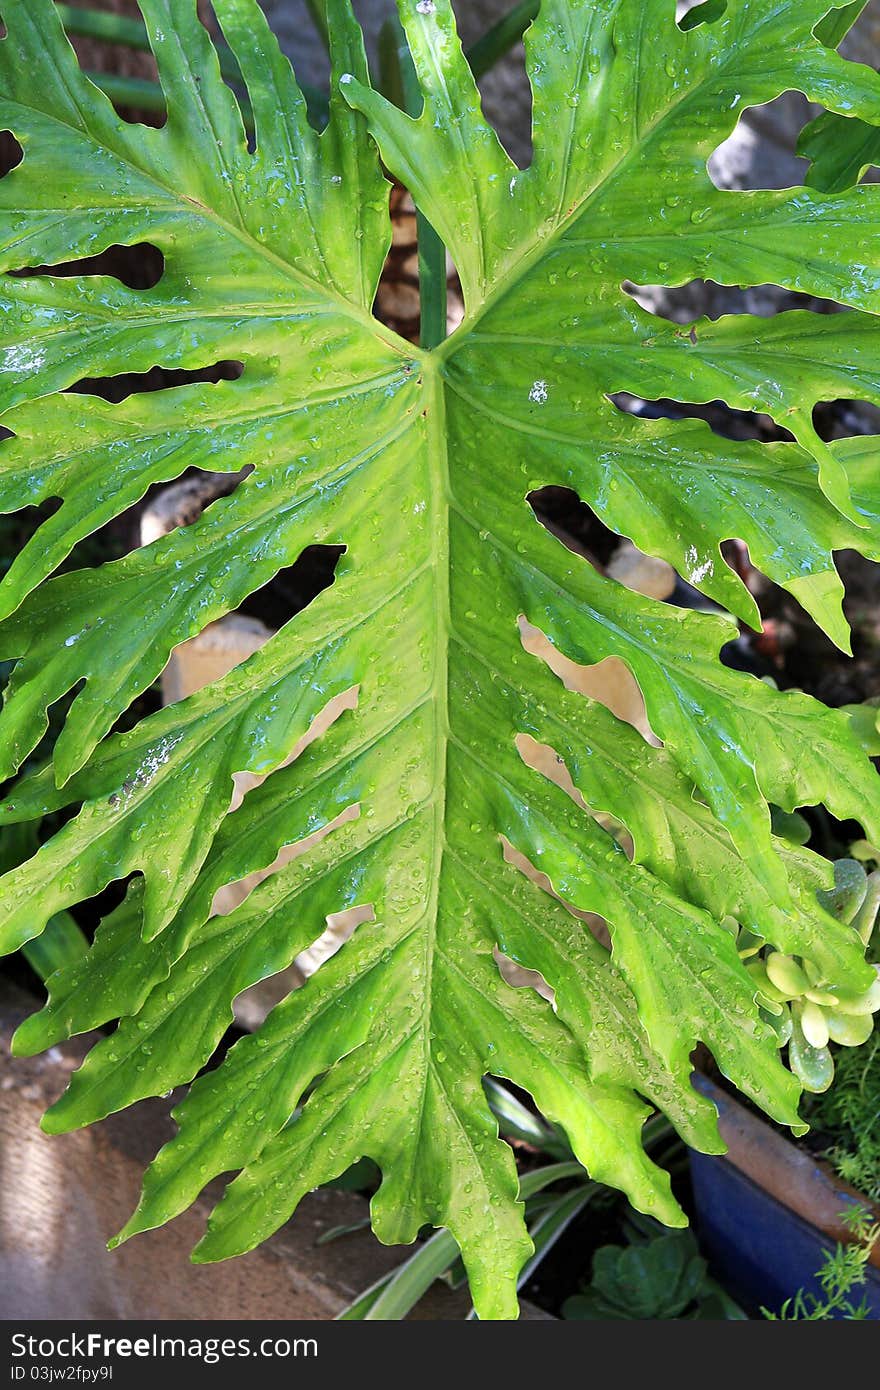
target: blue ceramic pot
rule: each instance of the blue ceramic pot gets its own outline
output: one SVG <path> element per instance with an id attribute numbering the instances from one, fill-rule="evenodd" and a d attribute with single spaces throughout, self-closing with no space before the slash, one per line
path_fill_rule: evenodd
<path id="1" fill-rule="evenodd" d="M 726 1288 L 749 1311 L 755 1313 L 763 1306 L 774 1312 L 800 1289 L 820 1295 L 816 1274 L 826 1256 L 847 1234 L 840 1215 L 851 1207 L 872 1205 L 799 1146 L 794 1145 L 703 1077 L 697 1077 L 694 1084 L 712 1099 L 719 1111 L 719 1127 L 729 1150 L 726 1158 L 690 1153 L 697 1232 L 701 1248 Z M 858 1303 L 864 1294 L 872 1319 L 880 1320 L 880 1267 L 868 1265 L 866 1286 L 854 1290 L 853 1301 Z"/>

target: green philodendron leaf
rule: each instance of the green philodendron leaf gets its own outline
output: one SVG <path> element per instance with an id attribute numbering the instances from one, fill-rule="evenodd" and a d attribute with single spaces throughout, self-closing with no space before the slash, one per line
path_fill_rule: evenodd
<path id="1" fill-rule="evenodd" d="M 880 165 L 880 129 L 860 119 L 842 117 L 826 111 L 805 127 L 798 140 L 797 153 L 812 162 L 804 180 L 808 185 L 827 193 L 838 193 L 857 184 L 868 169 Z"/>
<path id="2" fill-rule="evenodd" d="M 50 770 L 23 773 L 0 804 L 0 824 L 21 824 L 70 807 L 61 829 L 0 881 L 0 947 L 16 950 L 65 909 L 131 877 L 125 902 L 101 925 L 90 953 L 49 978 L 47 1003 L 15 1036 L 22 1054 L 114 1020 L 44 1124 L 65 1131 L 193 1079 L 216 1050 L 240 991 L 285 967 L 322 934 L 328 916 L 356 907 L 361 922 L 345 945 L 191 1088 L 122 1238 L 169 1220 L 219 1174 L 241 1170 L 216 1208 L 196 1258 L 217 1260 L 249 1249 L 289 1218 L 302 1194 L 369 1156 L 384 1174 L 371 1213 L 381 1240 L 410 1243 L 425 1224 L 448 1228 L 461 1249 L 481 1318 L 515 1315 L 517 1273 L 530 1254 L 512 1151 L 500 1140 L 481 1080 L 494 1074 L 527 1089 L 591 1173 L 670 1225 L 683 1222 L 665 1174 L 645 1156 L 639 1130 L 655 1104 L 696 1148 L 719 1150 L 714 1108 L 690 1087 L 690 1053 L 703 1041 L 731 1081 L 775 1119 L 796 1126 L 799 1084 L 782 1063 L 725 917 L 854 992 L 871 983 L 858 934 L 819 905 L 831 867 L 772 833 L 770 811 L 821 803 L 880 840 L 874 722 L 770 686 L 721 664 L 731 620 L 659 604 L 602 577 L 537 523 L 527 495 L 546 484 L 573 488 L 610 527 L 666 561 L 731 614 L 757 624 L 755 603 L 719 553 L 731 536 L 845 648 L 835 549 L 878 555 L 880 492 L 876 452 L 862 441 L 825 445 L 811 426 L 814 402 L 844 396 L 880 401 L 880 277 L 872 267 L 880 214 L 877 190 L 720 193 L 705 164 L 744 110 L 795 86 L 831 110 L 871 120 L 879 108 L 880 80 L 813 36 L 830 0 L 733 0 L 679 29 L 672 0 L 544 0 L 526 43 L 534 100 L 534 164 L 516 169 L 484 120 L 446 0 L 400 0 L 425 109 L 410 119 L 374 94 L 348 0 L 328 4 L 334 72 L 329 126 L 318 136 L 255 0 L 214 0 L 255 114 L 253 149 L 192 0 L 140 0 L 169 109 L 163 129 L 127 125 L 79 71 L 50 0 L 3 0 L 0 117 L 25 152 L 0 189 L 4 315 L 0 363 L 0 507 L 60 501 L 0 584 L 0 657 L 16 660 L 0 718 L 0 773 L 12 775 L 42 739 L 51 705 L 74 693 Z M 120 734 L 113 727 L 179 644 L 237 606 L 313 543 L 343 548 L 332 585 L 232 674 Z M 416 350 L 370 314 L 391 233 L 379 153 L 451 249 L 466 291 L 465 323 L 437 351 Z M 81 538 L 190 466 L 248 476 L 197 521 L 101 569 L 55 572 Z M 851 315 L 730 318 L 682 330 L 639 309 L 622 282 L 681 284 L 698 276 L 741 285 L 771 281 L 852 306 Z M 698 422 L 644 421 L 616 409 L 619 391 L 764 410 L 793 434 L 792 444 L 731 443 Z M 66 389 L 84 378 L 209 364 L 242 361 L 239 379 L 132 396 L 120 405 Z M 659 747 L 559 678 L 614 656 L 638 681 Z M 131 290 L 108 276 L 19 273 L 147 241 L 163 252 L 164 273 L 153 289 Z M 227 916 L 211 915 L 216 890 L 273 864 L 282 847 L 309 844 Z M 554 1003 L 502 980 L 498 950 L 546 979 Z M 234 774 L 267 777 L 230 812 Z M 606 918 L 610 955 L 571 908 Z M 533 764 L 549 747 L 560 761 L 553 781 Z M 316 738 L 315 720 L 332 700 L 339 717 Z M 625 828 L 632 858 L 605 828 Z"/>
<path id="3" fill-rule="evenodd" d="M 838 193 L 858 183 L 868 168 L 880 163 L 880 130 L 868 121 L 827 110 L 805 126 L 798 140 L 797 153 L 812 162 L 805 179 L 807 185 L 829 193 Z M 837 47 L 865 7 L 866 0 L 856 0 L 851 4 L 831 11 L 815 29 L 816 36 L 829 47 Z"/>

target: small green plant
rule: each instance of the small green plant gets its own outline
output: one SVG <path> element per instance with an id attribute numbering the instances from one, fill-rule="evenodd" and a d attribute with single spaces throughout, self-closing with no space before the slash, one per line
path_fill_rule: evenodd
<path id="1" fill-rule="evenodd" d="M 859 1303 L 853 1302 L 853 1294 L 866 1283 L 866 1268 L 880 1236 L 880 1224 L 875 1223 L 866 1209 L 857 1207 L 842 1214 L 842 1219 L 851 1231 L 854 1240 L 845 1244 L 838 1243 L 834 1251 L 827 1253 L 817 1276 L 821 1289 L 821 1296 L 802 1290 L 784 1303 L 777 1314 L 762 1308 L 762 1315 L 769 1320 L 864 1320 L 870 1317 L 870 1309 L 864 1296 Z"/>
<path id="2" fill-rule="evenodd" d="M 874 1015 L 861 1015 L 861 1026 L 851 1044 L 835 1047 L 833 1065 L 834 1085 L 808 1097 L 803 1116 L 817 1134 L 828 1137 L 823 1155 L 843 1178 L 870 1199 L 880 1202 L 880 1037 L 875 1033 L 859 1044 L 860 1033 L 867 1033 Z M 860 875 L 850 859 L 835 865 L 836 886 L 832 908 L 838 916 L 848 915 L 866 944 L 868 958 L 878 970 L 880 947 L 876 929 L 872 930 L 880 882 L 880 850 L 863 840 L 850 845 L 850 855 L 862 865 L 868 876 Z M 823 1078 L 829 1067 L 811 1067 L 809 1074 Z M 860 1015 L 855 1014 L 852 1019 L 858 1026 Z"/>
<path id="3" fill-rule="evenodd" d="M 866 990 L 842 991 L 812 959 L 794 957 L 767 947 L 760 936 L 731 922 L 736 935 L 738 952 L 757 990 L 757 1001 L 764 1017 L 776 1033 L 779 1047 L 788 1046 L 788 1062 L 806 1090 L 817 1094 L 828 1090 L 836 1068 L 828 1041 L 847 1049 L 860 1048 L 872 1036 L 875 1014 L 880 1008 L 880 967 L 875 966 L 876 977 Z M 851 857 L 834 861 L 835 887 L 818 892 L 819 903 L 838 921 L 849 924 L 869 952 L 880 903 L 880 870 L 867 875 L 861 863 Z"/>
<path id="4" fill-rule="evenodd" d="M 739 1319 L 744 1316 L 734 1303 L 708 1275 L 706 1261 L 699 1253 L 696 1241 L 690 1232 L 683 1231 L 641 1239 L 627 1246 L 604 1246 L 594 1254 L 591 1283 L 584 1291 L 568 1299 L 562 1308 L 563 1317 L 570 1320 L 648 1319 L 653 1320 L 684 1319 Z"/>
<path id="5" fill-rule="evenodd" d="M 0 583 L 0 657 L 15 662 L 0 715 L 1 824 L 53 823 L 56 831 L 0 880 L 0 951 L 22 949 L 62 913 L 118 883 L 128 890 L 85 956 L 49 976 L 46 1006 L 15 1035 L 19 1054 L 113 1022 L 43 1123 L 65 1132 L 190 1081 L 174 1137 L 151 1165 L 138 1209 L 114 1243 L 172 1219 L 216 1176 L 234 1172 L 195 1256 L 207 1262 L 246 1252 L 286 1221 L 304 1194 L 368 1156 L 383 1172 L 371 1213 L 381 1240 L 407 1244 L 427 1226 L 446 1227 L 460 1249 L 480 1317 L 514 1317 L 518 1274 L 532 1255 L 517 1170 L 482 1087 L 486 1075 L 514 1080 L 562 1129 L 583 1167 L 671 1226 L 684 1224 L 667 1175 L 644 1150 L 643 1124 L 657 1108 L 695 1148 L 719 1150 L 715 1111 L 691 1086 L 691 1053 L 702 1041 L 729 1079 L 778 1122 L 798 1126 L 801 1081 L 785 1066 L 726 917 L 792 962 L 809 961 L 836 997 L 860 998 L 873 982 L 859 934 L 816 901 L 831 886 L 826 862 L 774 834 L 769 809 L 821 805 L 880 840 L 876 720 L 769 687 L 720 661 L 737 619 L 759 626 L 756 602 L 719 551 L 731 536 L 846 649 L 836 550 L 880 556 L 880 488 L 873 440 L 822 441 L 812 423 L 817 401 L 853 396 L 880 404 L 880 285 L 873 270 L 878 189 L 720 191 L 706 163 L 746 110 L 794 88 L 849 119 L 876 117 L 880 78 L 834 51 L 860 7 L 826 0 L 740 0 L 701 6 L 679 27 L 672 0 L 543 0 L 524 40 L 533 100 L 533 163 L 519 169 L 485 118 L 449 0 L 398 0 L 407 43 L 399 105 L 375 90 L 349 0 L 314 6 L 333 55 L 326 125 L 316 119 L 254 0 L 213 0 L 227 47 L 220 58 L 190 0 L 139 0 L 168 118 L 157 128 L 129 124 L 78 67 L 52 0 L 1 0 L 0 121 L 23 155 L 1 184 L 0 509 L 56 504 Z M 249 661 L 204 691 L 121 730 L 118 721 L 161 672 L 172 649 L 239 605 L 316 543 L 338 556 L 334 581 Z M 539 524 L 531 502 L 546 485 L 573 490 L 615 531 L 671 565 L 724 611 L 711 614 L 660 604 L 601 575 Z M 247 475 L 196 522 L 110 564 L 60 571 L 81 539 L 190 467 Z M 700 279 L 751 286 L 771 281 L 852 309 L 674 325 L 643 310 L 624 287 Z M 422 342 L 416 349 L 371 312 L 391 238 L 386 169 L 412 193 L 421 226 Z M 327 917 L 354 906 L 366 917 L 345 946 L 210 1070 L 238 993 L 286 966 L 323 933 Z M 773 444 L 724 440 L 700 420 L 642 420 L 617 408 L 619 393 L 766 411 L 792 438 Z M 571 690 L 570 672 L 614 659 L 639 684 L 653 739 Z M 90 270 L 88 260 L 115 244 L 156 246 L 165 260 L 159 283 L 140 291 Z M 110 403 L 73 385 L 159 365 L 191 374 L 186 385 Z M 212 916 L 214 894 L 320 830 L 320 844 L 268 878 L 229 916 Z M 462 279 L 466 318 L 448 339 L 443 301 L 447 249 Z M 503 981 L 497 952 L 544 975 L 554 1003 Z M 28 768 L 53 709 L 69 700 L 49 768 Z M 553 748 L 569 780 L 535 767 L 535 744 Z M 237 380 L 204 381 L 218 360 L 243 362 Z M 231 812 L 238 773 L 266 779 Z M 584 927 L 583 912 L 606 919 L 611 953 Z M 631 857 L 604 825 L 625 826 Z M 318 738 L 317 716 L 345 709 Z"/>
<path id="6" fill-rule="evenodd" d="M 824 1155 L 841 1177 L 873 1201 L 880 1202 L 880 1037 L 875 1035 L 863 1048 L 853 1052 L 844 1052 L 837 1057 L 834 1086 L 828 1091 L 816 1097 L 806 1106 L 805 1117 L 816 1132 L 830 1136 Z"/>

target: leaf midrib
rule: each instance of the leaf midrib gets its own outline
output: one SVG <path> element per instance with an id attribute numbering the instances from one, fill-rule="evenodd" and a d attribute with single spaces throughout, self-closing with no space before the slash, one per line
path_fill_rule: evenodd
<path id="1" fill-rule="evenodd" d="M 423 1022 L 425 1055 L 430 1058 L 430 1035 L 433 967 L 436 948 L 440 885 L 446 848 L 448 747 L 450 738 L 449 715 L 449 651 L 452 629 L 450 593 L 450 511 L 451 493 L 445 415 L 445 387 L 436 356 L 432 355 L 424 361 L 423 373 L 426 401 L 423 411 L 426 422 L 426 443 L 432 514 L 436 520 L 433 532 L 431 563 L 434 570 L 434 644 L 432 693 L 435 711 L 436 726 L 432 788 L 435 799 L 436 833 L 429 882 L 429 898 L 426 915 L 424 978 L 425 982 Z M 422 1089 L 416 1133 L 421 1131 L 427 1092 L 427 1084 Z"/>

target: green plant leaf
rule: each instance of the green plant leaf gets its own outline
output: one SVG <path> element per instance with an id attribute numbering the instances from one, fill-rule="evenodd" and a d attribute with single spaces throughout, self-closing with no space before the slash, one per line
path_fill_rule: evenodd
<path id="1" fill-rule="evenodd" d="M 857 118 L 847 118 L 826 112 L 807 125 L 798 138 L 797 153 L 812 162 L 804 181 L 810 186 L 827 193 L 838 193 L 858 184 L 868 169 L 880 165 L 880 130 L 875 126 Z"/>
<path id="2" fill-rule="evenodd" d="M 880 133 L 874 124 L 858 118 L 826 111 L 805 126 L 798 139 L 797 153 L 812 162 L 805 179 L 807 185 L 828 193 L 838 193 L 857 184 L 869 167 L 880 164 Z M 837 47 L 865 7 L 866 0 L 855 0 L 855 3 L 831 11 L 815 30 L 816 36 L 829 47 Z"/>
<path id="3" fill-rule="evenodd" d="M 661 1236 L 627 1247 L 605 1246 L 596 1251 L 593 1261 L 592 1282 L 586 1291 L 567 1300 L 562 1313 L 566 1318 L 576 1320 L 615 1319 L 670 1319 L 679 1317 L 706 1293 L 706 1262 L 700 1256 L 691 1232 L 678 1232 L 671 1235 Z"/>
<path id="4" fill-rule="evenodd" d="M 820 42 L 831 48 L 837 48 L 866 7 L 869 0 L 851 0 L 851 3 L 845 3 L 830 10 L 814 27 L 813 32 Z"/>
<path id="5" fill-rule="evenodd" d="M 527 496 L 545 484 L 574 488 L 610 527 L 671 564 L 730 614 L 758 623 L 754 602 L 719 553 L 731 535 L 845 647 L 835 549 L 877 554 L 880 490 L 872 451 L 820 441 L 811 424 L 815 400 L 877 394 L 876 191 L 720 193 L 704 163 L 744 110 L 797 86 L 829 108 L 866 118 L 876 109 L 880 78 L 841 59 L 812 34 L 829 0 L 730 5 L 683 31 L 666 0 L 545 0 L 526 41 L 534 99 L 534 164 L 518 171 L 483 118 L 447 0 L 400 0 L 425 111 L 409 118 L 372 92 L 359 31 L 346 0 L 327 5 L 334 74 L 328 126 L 319 136 L 255 0 L 215 0 L 254 113 L 254 148 L 192 0 L 140 0 L 169 113 L 161 130 L 128 125 L 77 68 L 51 0 L 5 0 L 0 59 L 0 123 L 19 139 L 25 158 L 0 184 L 0 244 L 6 275 L 0 373 L 0 506 L 8 510 L 61 499 L 0 584 L 0 656 L 16 661 L 0 717 L 0 774 L 13 775 L 42 740 L 51 706 L 73 694 L 50 770 L 24 772 L 0 803 L 0 823 L 18 824 L 70 809 L 60 829 L 1 881 L 0 948 L 19 949 L 65 909 L 131 877 L 126 900 L 101 926 L 89 955 L 51 977 L 47 1005 L 17 1033 L 19 1053 L 115 1020 L 44 1123 L 64 1131 L 196 1078 L 222 1039 L 239 992 L 285 967 L 323 934 L 327 916 L 357 908 L 360 922 L 344 946 L 194 1085 L 175 1112 L 180 1132 L 155 1160 L 124 1238 L 181 1212 L 214 1176 L 236 1170 L 195 1257 L 215 1260 L 247 1250 L 287 1220 L 302 1194 L 369 1156 L 384 1174 L 371 1211 L 381 1240 L 409 1243 L 426 1224 L 448 1228 L 462 1252 L 480 1318 L 513 1316 L 517 1274 L 530 1255 L 514 1161 L 485 1097 L 483 1076 L 506 1077 L 529 1092 L 590 1173 L 671 1225 L 683 1222 L 667 1178 L 640 1146 L 650 1101 L 699 1149 L 719 1150 L 714 1109 L 690 1087 L 690 1054 L 703 1041 L 731 1081 L 780 1122 L 797 1125 L 798 1082 L 782 1062 L 724 918 L 730 916 L 781 951 L 818 961 L 827 980 L 855 992 L 871 983 L 858 933 L 819 906 L 830 866 L 772 834 L 770 811 L 820 803 L 880 839 L 880 813 L 867 719 L 728 670 L 718 655 L 736 631 L 729 618 L 664 606 L 605 579 L 537 524 Z M 231 610 L 315 543 L 341 550 L 333 583 L 230 676 L 118 734 L 113 727 L 179 644 Z M 391 234 L 377 148 L 455 257 L 468 303 L 462 328 L 430 353 L 404 343 L 370 314 Z M 194 523 L 101 568 L 55 572 L 83 537 L 191 466 L 247 477 Z M 621 283 L 681 283 L 698 276 L 742 284 L 779 283 L 852 306 L 852 315 L 734 318 L 683 330 L 641 311 Z M 622 413 L 609 398 L 618 391 L 765 410 L 795 437 L 790 444 L 733 444 L 696 422 L 648 422 Z M 217 361 L 241 361 L 241 377 L 108 401 L 67 389 L 81 380 L 166 367 L 198 373 Z M 153 289 L 131 290 L 109 276 L 51 274 L 51 266 L 144 241 L 163 252 L 164 273 Z M 576 687 L 578 671 L 612 659 L 626 666 L 642 691 L 652 742 Z M 285 845 L 302 850 L 226 916 L 211 915 L 217 889 L 270 866 Z M 496 952 L 544 975 L 554 1002 L 502 980 Z M 232 812 L 233 777 L 244 772 L 267 778 Z M 599 913 L 611 931 L 610 955 L 577 913 Z"/>

